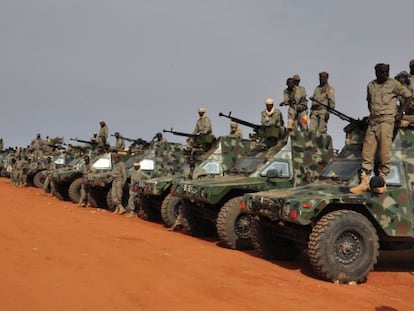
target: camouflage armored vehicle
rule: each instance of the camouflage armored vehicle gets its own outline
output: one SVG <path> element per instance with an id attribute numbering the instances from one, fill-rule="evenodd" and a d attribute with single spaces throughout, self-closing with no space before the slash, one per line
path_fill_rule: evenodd
<path id="1" fill-rule="evenodd" d="M 161 142 L 154 141 L 148 146 L 141 151 L 143 152 L 133 155 L 126 155 L 120 158 L 123 162 L 124 160 L 128 175 L 130 169 L 132 169 L 134 162 L 141 162 L 141 169 L 147 173 L 152 177 L 160 176 L 168 174 L 172 174 L 179 170 L 185 160 L 182 151 L 183 146 L 177 143 Z M 111 211 L 115 209 L 109 190 L 111 189 L 112 179 L 108 174 L 112 168 L 112 164 L 110 169 L 102 173 L 95 173 L 88 174 L 87 183 L 90 187 L 90 194 L 93 200 L 98 205 L 95 207 L 106 207 Z M 128 201 L 129 191 L 129 178 L 125 185 L 122 205 L 126 206 Z"/>
<path id="2" fill-rule="evenodd" d="M 141 208 L 144 209 L 144 214 L 149 214 L 160 213 L 165 226 L 170 227 L 174 225 L 179 211 L 179 204 L 177 204 L 180 200 L 174 197 L 170 194 L 170 190 L 172 183 L 186 178 L 197 179 L 204 177 L 208 178 L 214 175 L 222 175 L 234 165 L 234 163 L 249 151 L 251 150 L 250 141 L 226 137 L 219 137 L 215 141 L 210 149 L 204 153 L 187 156 L 189 161 L 195 161 L 195 163 L 187 164 L 187 166 L 194 164 L 194 170 L 190 176 L 184 176 L 182 168 L 176 171 L 176 174 L 170 174 L 141 181 L 138 188 L 142 198 Z"/>
<path id="3" fill-rule="evenodd" d="M 379 249 L 398 249 L 412 247 L 414 240 L 414 194 L 412 185 L 414 181 L 414 128 L 400 128 L 396 133 L 391 150 L 392 156 L 391 174 L 386 179 L 387 191 L 382 194 L 368 192 L 358 195 L 352 194 L 349 189 L 359 183 L 358 173 L 361 163 L 361 143 L 346 145 L 340 155 L 327 166 L 321 173 L 318 180 L 313 183 L 292 189 L 268 191 L 245 195 L 241 207 L 244 211 L 253 216 L 252 235 L 255 248 L 266 258 L 280 260 L 292 260 L 306 248 L 311 263 L 316 273 L 324 279 L 339 283 L 364 282 L 376 263 L 379 255 Z M 370 184 L 371 189 L 378 187 L 378 178 L 372 176 Z"/>
<path id="4" fill-rule="evenodd" d="M 263 151 L 252 153 L 241 158 L 226 176 L 189 181 L 183 181 L 174 184 L 171 190 L 172 195 L 182 199 L 182 215 L 185 221 L 185 228 L 191 235 L 207 235 L 217 231 L 220 242 L 223 246 L 235 249 L 246 249 L 251 247 L 250 228 L 251 216 L 240 210 L 239 203 L 244 193 L 280 188 L 289 188 L 306 183 L 312 176 L 316 176 L 321 169 L 326 165 L 333 156 L 332 141 L 330 135 L 317 135 L 313 133 L 293 131 L 288 131 L 280 139 L 276 145 Z"/>

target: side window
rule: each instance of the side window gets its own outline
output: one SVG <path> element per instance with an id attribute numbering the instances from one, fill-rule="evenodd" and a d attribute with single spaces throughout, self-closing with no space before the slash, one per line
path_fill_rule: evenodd
<path id="1" fill-rule="evenodd" d="M 259 174 L 263 177 L 265 177 L 268 171 L 271 170 L 277 171 L 279 177 L 284 177 L 288 178 L 291 176 L 289 168 L 289 164 L 286 162 L 282 162 L 276 161 L 271 163 Z"/>

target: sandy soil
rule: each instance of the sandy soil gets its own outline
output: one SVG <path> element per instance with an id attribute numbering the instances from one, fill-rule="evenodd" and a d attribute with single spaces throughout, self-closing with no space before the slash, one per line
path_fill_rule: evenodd
<path id="1" fill-rule="evenodd" d="M 0 178 L 1 211 L 0 220 L 0 310 L 124 310 L 273 310 L 414 310 L 414 251 L 381 252 L 379 262 L 366 283 L 361 285 L 337 285 L 317 279 L 304 255 L 292 263 L 269 262 L 258 257 L 254 251 L 242 252 L 222 248 L 216 245 L 216 241 L 197 239 L 178 232 L 169 232 L 162 225 L 114 215 L 100 209 L 81 208 L 70 202 L 63 202 L 53 198 L 41 196 L 38 188 L 18 188 L 10 184 L 8 179 Z"/>

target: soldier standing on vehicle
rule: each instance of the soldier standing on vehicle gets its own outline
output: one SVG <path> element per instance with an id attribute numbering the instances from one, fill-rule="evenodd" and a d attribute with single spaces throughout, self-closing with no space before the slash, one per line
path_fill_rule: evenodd
<path id="1" fill-rule="evenodd" d="M 133 170 L 131 174 L 131 183 L 129 193 L 128 205 L 127 208 L 128 212 L 127 217 L 136 217 L 137 213 L 136 214 L 135 201 L 139 207 L 141 204 L 139 195 L 138 190 L 138 183 L 142 180 L 149 179 L 150 177 L 149 175 L 144 172 L 140 169 L 140 164 L 141 163 L 137 162 L 133 164 Z"/>
<path id="2" fill-rule="evenodd" d="M 381 193 L 385 192 L 386 188 L 385 180 L 390 172 L 391 157 L 390 153 L 393 137 L 395 122 L 398 124 L 406 107 L 403 105 L 398 112 L 397 103 L 397 97 L 402 96 L 406 104 L 411 98 L 412 92 L 398 81 L 389 77 L 389 64 L 378 63 L 375 67 L 375 71 L 376 79 L 368 83 L 367 90 L 367 96 L 368 108 L 370 112 L 368 127 L 365 136 L 362 153 L 361 176 L 361 181 L 359 185 L 350 189 L 350 193 L 359 194 L 370 190 L 370 175 L 374 167 L 374 161 L 377 150 L 380 158 L 379 175 L 380 179 L 372 190 L 377 193 Z"/>
<path id="3" fill-rule="evenodd" d="M 105 147 L 107 144 L 108 132 L 108 128 L 105 122 L 104 121 L 100 121 L 100 128 L 99 132 L 97 136 L 97 144 L 99 148 L 105 148 Z"/>
<path id="4" fill-rule="evenodd" d="M 86 178 L 87 174 L 91 172 L 92 168 L 92 165 L 91 165 L 89 156 L 85 155 L 83 159 L 84 159 L 84 165 L 82 169 L 83 176 L 83 180 L 81 185 L 80 192 L 79 206 L 83 207 L 87 206 L 88 202 L 88 198 L 89 186 L 87 185 Z"/>
<path id="5" fill-rule="evenodd" d="M 43 141 L 41 137 L 41 134 L 37 134 L 36 138 L 31 142 L 31 147 L 33 150 L 34 161 L 38 161 L 43 158 Z"/>
<path id="6" fill-rule="evenodd" d="M 308 116 L 307 117 L 308 110 L 307 103 L 306 94 L 303 92 L 304 88 L 297 86 L 293 78 L 288 78 L 286 82 L 287 88 L 283 91 L 284 99 L 280 106 L 289 106 L 288 113 L 288 123 L 287 128 L 290 129 L 296 128 L 299 126 L 302 131 L 306 131 L 308 128 L 307 124 Z"/>
<path id="7" fill-rule="evenodd" d="M 56 165 L 55 163 L 50 156 L 46 158 L 48 159 L 47 160 L 45 168 L 46 178 L 43 184 L 43 195 L 52 196 L 55 194 L 55 184 L 52 178 L 52 177 L 56 170 Z M 50 185 L 50 193 L 47 192 L 47 191 Z"/>
<path id="8" fill-rule="evenodd" d="M 159 132 L 153 137 L 153 141 L 156 141 L 162 143 L 166 143 L 167 141 L 161 132 Z"/>
<path id="9" fill-rule="evenodd" d="M 125 143 L 123 138 L 120 134 L 119 132 L 115 132 L 115 134 L 114 135 L 116 140 L 114 148 L 115 151 L 123 151 L 125 148 Z"/>
<path id="10" fill-rule="evenodd" d="M 198 109 L 199 118 L 196 123 L 193 133 L 196 137 L 190 137 L 187 141 L 188 146 L 191 148 L 197 148 L 201 146 L 203 149 L 207 149 L 211 144 L 213 139 L 212 134 L 212 125 L 210 119 L 206 114 L 206 109 L 202 107 Z"/>
<path id="11" fill-rule="evenodd" d="M 114 164 L 112 170 L 110 174 L 113 179 L 112 181 L 111 196 L 113 203 L 116 207 L 113 214 L 122 214 L 126 212 L 126 210 L 122 204 L 122 200 L 123 188 L 127 179 L 127 175 L 125 165 L 120 159 L 120 155 L 115 153 L 114 158 Z"/>
<path id="12" fill-rule="evenodd" d="M 243 137 L 242 131 L 241 130 L 236 122 L 232 121 L 230 124 L 230 132 L 228 136 L 234 138 L 242 139 Z"/>
<path id="13" fill-rule="evenodd" d="M 327 134 L 327 123 L 329 119 L 329 113 L 327 107 L 335 108 L 335 92 L 333 87 L 328 84 L 329 73 L 325 72 L 321 72 L 319 75 L 319 79 L 320 83 L 315 89 L 313 97 L 316 101 L 312 101 L 310 116 L 310 131 L 317 132 L 321 134 Z"/>
<path id="14" fill-rule="evenodd" d="M 0 152 L 1 154 L 4 150 L 4 147 L 3 138 L 0 138 Z"/>
<path id="15" fill-rule="evenodd" d="M 261 128 L 260 133 L 261 131 L 260 137 L 263 138 L 266 145 L 272 145 L 276 144 L 277 140 L 283 132 L 283 127 L 284 123 L 282 114 L 281 114 L 280 110 L 274 107 L 274 100 L 270 98 L 265 100 L 266 109 L 261 112 Z"/>

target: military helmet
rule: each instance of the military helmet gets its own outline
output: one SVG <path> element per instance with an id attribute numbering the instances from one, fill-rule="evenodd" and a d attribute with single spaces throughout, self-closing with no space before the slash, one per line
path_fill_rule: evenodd
<path id="1" fill-rule="evenodd" d="M 273 105 L 274 104 L 274 100 L 271 98 L 269 98 L 265 100 L 265 104 L 268 105 Z"/>

